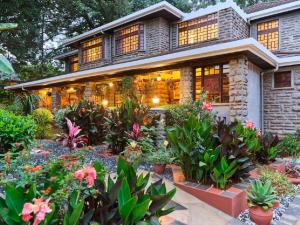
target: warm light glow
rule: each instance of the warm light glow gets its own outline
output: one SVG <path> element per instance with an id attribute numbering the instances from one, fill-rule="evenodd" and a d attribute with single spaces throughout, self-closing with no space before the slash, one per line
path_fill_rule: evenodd
<path id="1" fill-rule="evenodd" d="M 113 83 L 111 81 L 109 84 L 109 87 L 113 87 Z"/>
<path id="2" fill-rule="evenodd" d="M 42 94 L 47 95 L 47 91 L 43 91 L 45 92 Z"/>
<path id="3" fill-rule="evenodd" d="M 157 81 L 161 81 L 161 76 L 158 76 L 157 79 Z"/>
<path id="4" fill-rule="evenodd" d="M 72 87 L 68 89 L 67 92 L 71 92 L 70 93 L 75 91 L 76 90 Z"/>
<path id="5" fill-rule="evenodd" d="M 104 99 L 102 102 L 103 107 L 104 106 L 107 106 L 108 104 L 108 100 Z"/>
<path id="6" fill-rule="evenodd" d="M 160 101 L 160 99 L 156 97 L 154 97 L 153 96 L 152 101 L 154 104 L 158 104 Z"/>

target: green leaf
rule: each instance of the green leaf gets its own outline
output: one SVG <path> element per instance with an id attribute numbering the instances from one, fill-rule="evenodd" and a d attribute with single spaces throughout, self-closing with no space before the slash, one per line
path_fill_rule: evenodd
<path id="1" fill-rule="evenodd" d="M 153 213 L 159 210 L 160 210 L 172 199 L 176 192 L 176 189 L 174 189 L 172 190 L 165 195 L 159 196 L 154 196 L 155 199 L 153 199 L 149 208 L 149 211 Z"/>
<path id="2" fill-rule="evenodd" d="M 150 202 L 150 199 L 147 199 L 145 200 L 141 203 L 137 205 L 136 206 L 133 210 L 132 213 L 133 217 L 132 218 L 133 222 L 137 222 L 142 219 L 145 215 L 147 213 Z"/>
<path id="3" fill-rule="evenodd" d="M 118 202 L 119 208 L 122 208 L 127 201 L 131 198 L 131 194 L 130 190 L 129 185 L 126 179 L 123 179 L 122 185 L 118 193 Z"/>
<path id="4" fill-rule="evenodd" d="M 130 214 L 135 206 L 136 206 L 137 200 L 138 200 L 137 197 L 133 197 L 129 199 L 129 200 L 124 203 L 122 207 L 119 207 L 119 211 L 120 215 L 125 222 L 125 224 L 126 224 L 128 217 L 129 219 Z"/>
<path id="5" fill-rule="evenodd" d="M 81 202 L 79 202 L 73 211 L 69 219 L 69 225 L 77 225 L 79 221 L 79 219 L 83 209 L 84 203 L 82 200 Z"/>
<path id="6" fill-rule="evenodd" d="M 22 193 L 12 186 L 9 185 L 5 187 L 5 191 L 6 195 L 5 196 L 5 200 L 6 204 L 10 210 L 12 210 L 16 215 L 20 214 L 23 208 L 24 202 L 24 197 L 22 194 Z"/>

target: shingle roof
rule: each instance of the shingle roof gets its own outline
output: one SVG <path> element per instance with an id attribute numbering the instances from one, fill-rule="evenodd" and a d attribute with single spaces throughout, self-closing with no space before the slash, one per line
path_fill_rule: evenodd
<path id="1" fill-rule="evenodd" d="M 259 11 L 260 11 L 274 7 L 288 3 L 297 1 L 299 0 L 274 0 L 274 1 L 258 3 L 248 7 L 244 8 L 244 11 L 249 14 L 249 13 L 253 13 Z"/>

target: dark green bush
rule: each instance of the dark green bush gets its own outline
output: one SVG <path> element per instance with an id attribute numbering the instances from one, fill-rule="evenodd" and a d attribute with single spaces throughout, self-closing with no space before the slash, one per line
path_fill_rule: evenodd
<path id="1" fill-rule="evenodd" d="M 280 141 L 277 147 L 280 154 L 280 155 L 285 156 L 291 156 L 296 157 L 300 152 L 300 144 L 296 137 L 292 135 L 287 135 Z"/>
<path id="2" fill-rule="evenodd" d="M 0 110 L 0 152 L 2 153 L 12 149 L 13 150 L 21 150 L 22 148 L 26 148 L 30 147 L 33 142 L 36 131 L 36 124 L 31 116 L 17 116 L 10 112 L 4 110 Z"/>

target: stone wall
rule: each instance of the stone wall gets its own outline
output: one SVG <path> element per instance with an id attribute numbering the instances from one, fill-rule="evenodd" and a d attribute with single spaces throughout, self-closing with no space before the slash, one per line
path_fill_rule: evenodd
<path id="1" fill-rule="evenodd" d="M 51 107 L 52 111 L 53 111 L 59 107 L 60 105 L 60 97 L 59 88 L 55 87 L 52 88 L 51 97 Z"/>
<path id="2" fill-rule="evenodd" d="M 240 57 L 230 60 L 229 65 L 229 91 L 230 113 L 230 120 L 232 121 L 236 119 L 237 119 L 243 122 L 248 119 L 248 101 L 247 97 L 248 93 L 247 83 L 248 83 L 247 77 L 248 75 L 248 61 L 246 57 L 244 56 L 240 56 Z"/>
<path id="3" fill-rule="evenodd" d="M 273 73 L 265 73 L 263 77 L 263 81 L 264 117 L 264 128 L 265 132 L 270 132 L 275 133 L 281 135 L 281 134 L 294 133 L 300 126 L 300 70 L 300 66 L 295 66 L 293 67 L 282 68 L 278 71 L 292 71 L 293 83 L 292 88 L 276 89 L 273 88 Z"/>
<path id="4" fill-rule="evenodd" d="M 180 103 L 183 103 L 189 101 L 193 99 L 193 88 L 194 90 L 193 83 L 193 67 L 184 67 L 180 69 Z"/>

